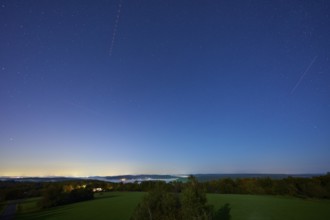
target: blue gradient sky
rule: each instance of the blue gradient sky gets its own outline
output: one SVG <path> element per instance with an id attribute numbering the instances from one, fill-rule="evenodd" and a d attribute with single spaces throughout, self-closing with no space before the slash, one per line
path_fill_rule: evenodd
<path id="1" fill-rule="evenodd" d="M 231 0 L 218 1 L 118 0 L 114 1 L 34 0 L 21 1 L 11 0 L 0 0 L 0 175 L 104 175 L 154 173 L 318 173 L 330 171 L 330 0 L 303 1 L 287 0 L 267 1 Z"/>

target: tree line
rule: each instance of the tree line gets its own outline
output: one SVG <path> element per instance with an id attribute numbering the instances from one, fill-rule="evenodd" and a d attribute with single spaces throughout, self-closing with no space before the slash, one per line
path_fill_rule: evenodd
<path id="1" fill-rule="evenodd" d="M 303 198 L 309 198 L 330 199 L 330 175 L 329 173 L 326 175 L 309 178 L 304 178 L 290 177 L 282 179 L 260 178 L 229 179 L 229 178 L 205 182 L 204 185 L 209 193 L 236 194 L 244 194 L 267 195 L 286 195 L 298 197 Z"/>
<path id="2" fill-rule="evenodd" d="M 234 194 L 243 194 L 266 195 L 285 195 L 303 198 L 309 198 L 330 199 L 330 172 L 328 174 L 311 178 L 293 177 L 289 177 L 282 179 L 272 179 L 268 177 L 264 178 L 240 178 L 234 179 L 230 178 L 226 178 L 215 180 L 201 182 L 201 185 L 205 188 L 207 193 Z M 147 191 L 152 188 L 157 182 L 143 182 L 141 183 L 125 183 L 127 184 L 120 183 L 113 186 L 113 189 L 120 191 Z M 181 192 L 185 187 L 186 183 L 182 182 L 171 182 L 166 184 L 167 190 L 173 192 Z"/>
<path id="3" fill-rule="evenodd" d="M 91 191 L 93 188 L 97 188 L 101 186 L 103 187 L 105 186 L 104 182 L 93 180 L 74 180 L 54 182 L 26 182 L 10 180 L 11 181 L 0 181 L 0 202 L 9 200 L 22 199 L 34 197 L 51 197 L 51 193 L 60 195 L 61 193 L 63 198 L 62 201 L 66 200 L 74 201 L 77 196 L 77 192 L 83 192 L 83 187 Z M 63 199 L 67 196 L 71 198 Z M 71 193 L 70 197 L 68 195 Z"/>
<path id="4" fill-rule="evenodd" d="M 330 199 L 330 172 L 325 175 L 309 178 L 288 177 L 283 179 L 259 178 L 239 178 L 235 179 L 227 178 L 200 182 L 201 186 L 205 189 L 207 193 L 238 194 L 274 195 L 286 195 L 304 198 L 311 198 Z M 100 188 L 104 191 L 140 191 L 147 192 L 154 188 L 158 184 L 157 181 L 151 181 L 128 183 L 113 183 L 94 180 L 75 180 L 55 182 L 19 182 L 11 180 L 12 181 L 0 181 L 0 201 L 36 197 L 44 195 L 47 190 L 55 186 L 63 190 L 63 193 L 68 193 L 75 189 L 79 189 L 83 186 L 91 190 L 95 188 Z M 168 183 L 163 183 L 166 191 L 176 193 L 181 193 L 188 183 L 175 181 Z"/>
<path id="5" fill-rule="evenodd" d="M 57 185 L 52 185 L 45 189 L 44 189 L 42 194 L 42 198 L 39 202 L 39 206 L 43 208 L 47 208 L 57 206 L 64 205 L 72 203 L 94 199 L 94 194 L 92 188 L 88 187 L 84 187 L 73 189 L 69 191 L 65 191 L 65 189 L 59 184 L 55 184 Z"/>

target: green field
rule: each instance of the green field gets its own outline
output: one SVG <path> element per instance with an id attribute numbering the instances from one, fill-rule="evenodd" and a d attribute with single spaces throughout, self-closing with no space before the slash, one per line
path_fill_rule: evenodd
<path id="1" fill-rule="evenodd" d="M 244 220 L 242 219 L 265 220 L 269 219 L 276 220 L 295 220 L 293 219 L 302 220 L 309 219 L 326 220 L 330 219 L 330 200 L 306 200 L 288 197 L 268 196 L 238 195 L 230 195 L 208 194 L 208 201 L 217 208 L 226 203 L 230 203 L 232 210 L 231 209 L 232 220 Z M 111 192 L 101 195 L 97 195 L 95 200 L 58 207 L 40 211 L 36 209 L 37 198 L 24 201 L 19 207 L 19 213 L 17 219 L 21 220 L 28 219 L 107 219 L 124 220 L 129 219 L 135 207 L 145 193 L 137 192 Z"/>
<path id="2" fill-rule="evenodd" d="M 309 220 L 313 219 L 322 220 L 330 219 L 330 201 L 328 200 L 324 201 L 320 200 L 305 200 L 296 198 L 279 196 L 272 196 L 238 195 L 229 195 L 209 194 L 208 199 L 209 203 L 213 204 L 217 208 L 226 203 L 230 203 L 231 207 L 232 207 L 231 211 L 232 219 L 235 220 L 251 219 L 256 220 L 276 220 L 274 219 L 283 220 Z"/>
<path id="3" fill-rule="evenodd" d="M 38 198 L 30 200 L 27 202 L 23 203 L 19 206 L 20 214 L 18 214 L 17 219 L 71 219 L 119 219 L 129 219 L 135 207 L 141 199 L 145 193 L 139 192 L 120 192 L 116 193 L 112 192 L 110 193 L 105 193 L 102 195 L 96 195 L 94 200 L 90 201 L 83 202 L 57 207 L 46 210 L 39 211 L 37 210 L 31 212 L 27 211 L 33 209 L 36 205 Z"/>

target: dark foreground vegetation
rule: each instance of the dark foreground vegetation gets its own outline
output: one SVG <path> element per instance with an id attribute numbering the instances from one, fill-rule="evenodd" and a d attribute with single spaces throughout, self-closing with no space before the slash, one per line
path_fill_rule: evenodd
<path id="1" fill-rule="evenodd" d="M 154 219 L 161 220 L 190 220 L 195 219 L 202 220 L 221 219 L 226 220 L 230 219 L 230 209 L 229 204 L 226 204 L 218 210 L 215 210 L 213 205 L 209 205 L 207 202 L 207 198 L 204 190 L 200 183 L 192 175 L 181 194 L 166 191 L 166 188 L 164 184 L 158 183 L 155 188 L 151 190 L 147 196 L 146 195 L 136 208 L 131 219 L 134 220 L 150 220 Z"/>
<path id="2" fill-rule="evenodd" d="M 25 182 L 5 181 L 0 183 L 0 201 L 14 200 L 30 198 L 35 197 L 42 197 L 39 203 L 40 207 L 45 208 L 83 201 L 90 200 L 94 198 L 93 185 L 98 185 L 98 182 L 89 183 L 82 181 L 56 182 L 41 183 L 31 182 Z"/>
<path id="3" fill-rule="evenodd" d="M 270 178 L 253 178 L 235 179 L 237 180 L 229 179 L 225 179 L 210 181 L 205 183 L 205 186 L 208 192 L 212 193 L 233 194 L 243 194 L 266 195 L 285 195 L 298 197 L 303 198 L 309 198 L 330 199 L 330 174 L 328 173 L 327 175 L 310 178 L 301 178 L 287 177 L 289 178 L 275 180 Z"/>
<path id="4" fill-rule="evenodd" d="M 17 182 L 12 180 L 10 181 L 0 181 L 0 202 L 8 200 L 22 199 L 34 197 L 43 197 L 42 201 L 39 205 L 45 208 L 55 206 L 76 202 L 93 199 L 93 191 L 131 191 L 148 192 L 153 190 L 161 184 L 164 191 L 170 193 L 184 193 L 186 189 L 191 183 L 179 182 L 178 181 L 169 183 L 152 181 L 129 183 L 114 183 L 92 180 L 75 180 L 56 182 Z M 197 185 L 207 193 L 234 194 L 272 195 L 281 195 L 292 196 L 302 198 L 307 198 L 330 199 L 330 173 L 325 175 L 309 178 L 290 177 L 282 179 L 260 178 L 242 178 L 232 179 L 228 178 L 202 182 Z"/>
<path id="5" fill-rule="evenodd" d="M 51 186 L 45 190 L 44 191 L 42 195 L 42 200 L 40 200 L 40 206 L 43 208 L 47 208 L 62 205 L 78 202 L 94 199 L 94 194 L 91 188 L 81 188 L 73 189 L 67 192 L 63 191 L 62 187 L 58 186 Z"/>

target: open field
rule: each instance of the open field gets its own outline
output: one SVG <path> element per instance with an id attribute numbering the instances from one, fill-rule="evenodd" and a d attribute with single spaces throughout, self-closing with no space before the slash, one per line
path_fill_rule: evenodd
<path id="1" fill-rule="evenodd" d="M 230 203 L 232 208 L 231 213 L 233 220 L 253 219 L 258 220 L 270 219 L 275 220 L 297 219 L 301 220 L 310 219 L 326 220 L 330 219 L 330 200 L 306 200 L 288 197 L 270 196 L 238 195 L 207 194 L 209 203 L 214 205 L 218 208 L 226 203 Z M 95 200 L 78 203 L 49 209 L 40 211 L 36 210 L 36 203 L 38 198 L 27 200 L 20 205 L 18 218 L 19 220 L 32 219 L 113 219 L 124 220 L 129 219 L 134 209 L 144 194 L 139 192 L 112 192 L 101 195 L 97 195 Z"/>
<path id="2" fill-rule="evenodd" d="M 231 211 L 232 219 L 237 220 L 249 219 L 260 220 L 272 219 L 273 220 L 277 219 L 282 220 L 290 219 L 305 220 L 314 219 L 323 220 L 330 219 L 330 200 L 321 201 L 323 200 L 305 200 L 297 198 L 278 196 L 243 195 L 228 195 L 212 194 L 208 194 L 208 199 L 209 203 L 213 204 L 217 208 L 218 208 L 225 203 L 230 203 L 231 207 L 232 207 Z"/>
<path id="3" fill-rule="evenodd" d="M 33 199 L 28 202 L 22 204 L 20 209 L 22 210 L 16 219 L 69 219 L 112 219 L 129 219 L 135 207 L 141 199 L 145 193 L 139 192 L 112 192 L 110 193 L 105 193 L 102 195 L 97 195 L 95 199 L 91 201 L 81 202 L 73 204 L 62 206 L 57 207 L 46 210 L 31 212 L 27 212 L 26 213 L 27 209 L 32 209 L 33 206 L 35 206 L 38 199 Z"/>

